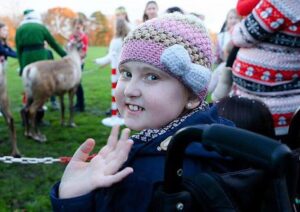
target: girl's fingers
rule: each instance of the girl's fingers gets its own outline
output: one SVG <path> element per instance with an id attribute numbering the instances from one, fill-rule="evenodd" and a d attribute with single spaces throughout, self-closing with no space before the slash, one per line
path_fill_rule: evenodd
<path id="1" fill-rule="evenodd" d="M 105 160 L 106 161 L 106 165 L 110 168 L 107 169 L 107 173 L 116 173 L 120 168 L 126 162 L 133 143 L 133 141 L 129 139 L 125 140 L 127 141 L 120 140 L 119 143 L 123 143 L 123 145 L 119 145 L 114 153 L 109 155 Z"/>
<path id="2" fill-rule="evenodd" d="M 127 157 L 132 145 L 132 142 L 134 141 L 128 139 L 130 134 L 130 130 L 128 128 L 124 128 L 126 129 L 123 129 L 119 140 L 116 145 L 116 146 L 113 151 L 109 154 L 107 155 L 106 160 L 108 162 L 112 160 L 116 160 L 117 159 L 122 161 L 122 162 L 126 161 Z M 124 156 L 125 154 L 126 159 L 124 160 L 123 161 Z"/>
<path id="3" fill-rule="evenodd" d="M 114 150 L 114 149 L 117 144 L 118 140 L 119 130 L 120 126 L 116 125 L 114 126 L 113 126 L 107 141 L 107 144 L 100 150 L 98 154 L 99 154 L 104 157 L 106 157 L 107 154 L 113 150 Z"/>
<path id="4" fill-rule="evenodd" d="M 120 137 L 121 142 L 122 141 L 125 141 L 129 138 L 130 134 L 130 129 L 127 128 L 123 129 Z"/>
<path id="5" fill-rule="evenodd" d="M 102 184 L 101 187 L 108 187 L 116 183 L 121 181 L 130 174 L 133 173 L 133 169 L 131 167 L 127 167 L 125 168 L 119 172 L 115 173 L 117 174 L 111 175 L 106 177 L 105 181 L 99 182 Z"/>
<path id="6" fill-rule="evenodd" d="M 88 138 L 90 139 L 88 139 L 77 149 L 72 158 L 71 161 L 84 161 L 82 162 L 86 161 L 90 153 L 93 149 L 95 145 L 95 143 L 94 139 Z"/>
<path id="7" fill-rule="evenodd" d="M 129 140 L 130 133 L 130 129 L 126 128 L 122 131 L 121 136 L 116 150 L 117 152 L 117 156 L 122 157 L 126 156 L 126 160 L 130 150 L 132 150 L 131 149 L 133 142 L 130 138 Z"/>

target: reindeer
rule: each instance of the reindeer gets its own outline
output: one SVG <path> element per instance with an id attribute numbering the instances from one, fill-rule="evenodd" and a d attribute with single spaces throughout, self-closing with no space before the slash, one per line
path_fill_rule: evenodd
<path id="1" fill-rule="evenodd" d="M 71 46 L 68 52 L 68 55 L 61 59 L 56 61 L 50 60 L 34 62 L 26 66 L 23 71 L 22 76 L 23 83 L 25 88 L 25 92 L 28 100 L 25 109 L 22 113 L 22 117 L 25 125 L 25 136 L 30 137 L 39 142 L 46 142 L 46 136 L 40 133 L 36 121 L 36 114 L 38 109 L 43 106 L 50 96 L 55 95 L 59 96 L 61 112 L 61 125 L 65 126 L 65 119 L 64 114 L 65 110 L 64 99 L 64 94 L 68 92 L 70 116 L 68 124 L 72 127 L 76 126 L 73 119 L 74 112 L 73 105 L 73 98 L 81 79 L 81 62 L 79 53 L 75 48 Z"/>
<path id="2" fill-rule="evenodd" d="M 0 110 L 2 113 L 6 123 L 7 123 L 9 130 L 10 139 L 12 144 L 12 156 L 16 157 L 20 157 L 20 153 L 17 146 L 16 132 L 14 124 L 14 120 L 12 116 L 12 114 L 9 108 L 9 101 L 7 93 L 6 80 L 4 64 L 2 63 L 0 63 Z"/>

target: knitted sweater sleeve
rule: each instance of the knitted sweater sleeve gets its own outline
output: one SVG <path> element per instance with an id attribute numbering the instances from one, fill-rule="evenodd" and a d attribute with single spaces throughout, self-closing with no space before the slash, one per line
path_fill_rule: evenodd
<path id="1" fill-rule="evenodd" d="M 114 68 L 116 68 L 117 67 L 119 51 L 121 51 L 118 49 L 122 49 L 120 47 L 120 41 L 119 43 L 117 39 L 112 39 L 109 46 L 108 54 L 103 57 L 99 58 L 98 58 L 94 61 L 99 65 L 103 66 L 108 64 L 111 63 L 111 67 Z"/>
<path id="2" fill-rule="evenodd" d="M 284 1 L 276 0 L 261 0 L 258 5 L 254 8 L 250 14 L 234 27 L 232 34 L 232 40 L 235 45 L 241 47 L 250 47 L 254 45 L 259 42 L 265 41 L 271 37 L 276 33 L 282 32 L 292 34 L 300 34 L 299 20 L 300 22 L 300 7 L 298 6 L 299 2 L 296 0 L 288 0 Z"/>
<path id="3" fill-rule="evenodd" d="M 5 57 L 9 56 L 10 57 L 16 58 L 17 56 L 15 51 L 11 49 L 8 45 L 5 44 L 5 45 L 0 44 L 0 55 L 4 55 Z"/>

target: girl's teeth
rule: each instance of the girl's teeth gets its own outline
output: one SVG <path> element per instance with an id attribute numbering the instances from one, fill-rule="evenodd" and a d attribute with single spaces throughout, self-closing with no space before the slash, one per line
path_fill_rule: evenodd
<path id="1" fill-rule="evenodd" d="M 138 111 L 139 109 L 139 107 L 135 105 L 129 105 L 129 109 L 133 111 Z"/>

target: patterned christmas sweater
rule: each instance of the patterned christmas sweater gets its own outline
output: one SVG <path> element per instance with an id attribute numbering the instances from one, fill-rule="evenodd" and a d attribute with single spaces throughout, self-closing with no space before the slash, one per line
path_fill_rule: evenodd
<path id="1" fill-rule="evenodd" d="M 300 9 L 300 0 L 261 0 L 257 6 L 252 11 L 242 22 L 236 25 L 233 31 L 232 38 L 234 45 L 241 47 L 238 53 L 237 58 L 233 66 L 233 93 L 239 95 L 251 98 L 258 98 L 267 104 L 273 116 L 275 129 L 277 135 L 284 135 L 288 133 L 288 127 L 293 114 L 300 105 Z"/>

